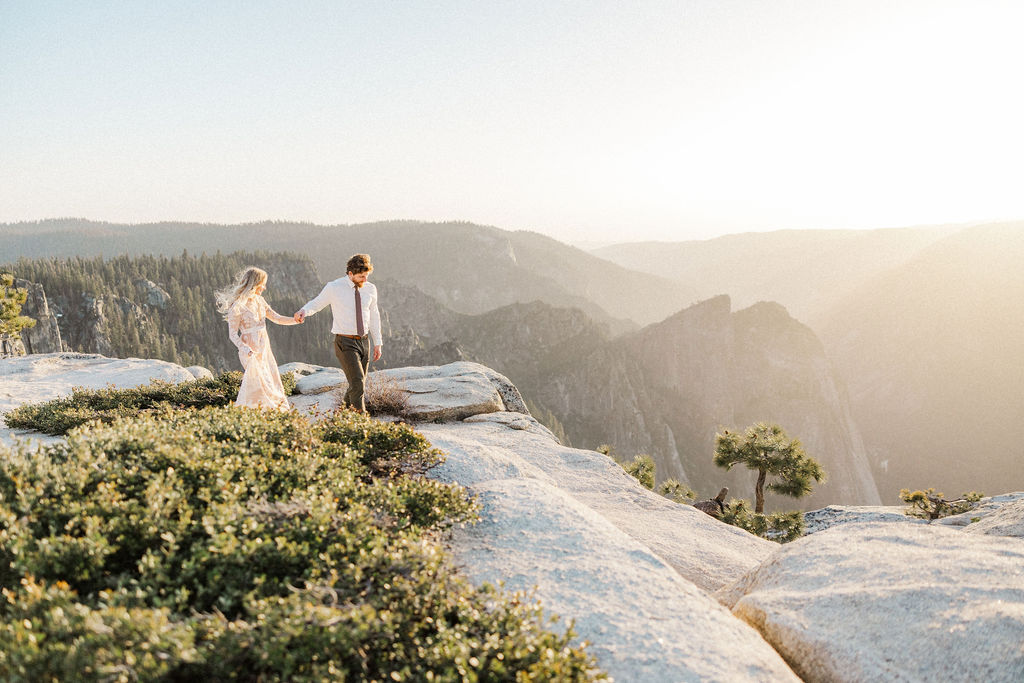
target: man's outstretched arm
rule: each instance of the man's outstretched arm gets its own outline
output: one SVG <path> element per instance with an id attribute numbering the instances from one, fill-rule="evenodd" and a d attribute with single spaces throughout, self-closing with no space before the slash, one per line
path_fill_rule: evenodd
<path id="1" fill-rule="evenodd" d="M 315 314 L 327 305 L 330 301 L 330 294 L 329 290 L 330 284 L 328 283 L 315 298 L 308 302 L 297 311 L 293 316 L 296 322 L 303 322 L 306 316 Z"/>

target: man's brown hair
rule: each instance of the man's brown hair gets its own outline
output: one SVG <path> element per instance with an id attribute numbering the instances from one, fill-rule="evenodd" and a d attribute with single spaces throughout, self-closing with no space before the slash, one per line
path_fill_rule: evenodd
<path id="1" fill-rule="evenodd" d="M 369 254 L 355 254 L 347 261 L 346 272 L 356 274 L 365 272 L 370 273 L 373 271 L 373 267 Z"/>

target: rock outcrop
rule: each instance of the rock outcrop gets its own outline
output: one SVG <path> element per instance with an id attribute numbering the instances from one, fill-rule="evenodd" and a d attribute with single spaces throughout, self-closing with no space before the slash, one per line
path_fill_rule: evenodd
<path id="1" fill-rule="evenodd" d="M 832 527 L 864 522 L 880 522 L 902 524 L 931 524 L 941 526 L 960 528 L 969 533 L 988 533 L 1015 536 L 1022 535 L 1015 532 L 1017 519 L 1024 510 L 1024 491 L 982 498 L 974 508 L 964 513 L 941 518 L 931 521 L 907 515 L 907 506 L 842 506 L 834 505 L 804 513 L 805 535 L 809 535 Z"/>
<path id="2" fill-rule="evenodd" d="M 999 509 L 984 517 L 977 522 L 964 527 L 965 533 L 1007 536 L 1024 539 L 1024 493 L 1018 499 L 1008 503 Z"/>
<path id="3" fill-rule="evenodd" d="M 715 498 L 698 501 L 693 504 L 695 508 L 717 519 L 721 518 L 725 511 L 725 502 L 728 492 L 728 487 L 723 487 Z"/>
<path id="4" fill-rule="evenodd" d="M 133 283 L 144 299 L 144 303 L 149 306 L 160 309 L 165 308 L 170 301 L 171 297 L 162 287 L 147 279 L 143 278 L 139 278 Z"/>
<path id="5" fill-rule="evenodd" d="M 1024 631 L 1024 545 L 1015 539 L 971 535 L 944 526 L 917 524 L 858 523 L 827 530 L 790 544 L 741 580 L 717 595 L 738 616 L 757 628 L 805 681 L 974 680 L 1016 682 L 1024 679 L 1024 649 L 1020 648 Z"/>
<path id="6" fill-rule="evenodd" d="M 27 353 L 32 354 L 52 353 L 61 352 L 63 349 L 57 314 L 51 310 L 45 292 L 40 284 L 18 279 L 15 283 L 16 287 L 26 290 L 27 294 L 26 300 L 22 307 L 22 314 L 32 318 L 37 321 L 35 326 L 22 330 L 21 336 Z"/>
<path id="7" fill-rule="evenodd" d="M 99 389 L 108 387 L 125 388 L 146 384 L 156 380 L 179 382 L 195 379 L 190 371 L 176 364 L 158 360 L 109 358 L 100 355 L 64 352 L 48 354 L 34 354 L 0 361 L 0 414 L 25 403 L 40 403 L 71 394 L 74 388 Z M 55 439 L 37 433 L 8 429 L 0 422 L 0 443 L 11 444 L 16 436 L 44 442 Z"/>
<path id="8" fill-rule="evenodd" d="M 530 414 L 517 388 L 506 377 L 482 365 L 468 362 L 458 362 L 442 366 L 412 367 L 383 370 L 371 373 L 367 379 L 367 390 L 372 392 L 375 384 L 398 383 L 406 397 L 406 406 L 402 415 L 407 419 L 417 421 L 447 421 L 460 420 L 475 415 L 504 411 Z M 293 399 L 293 403 L 302 408 L 316 404 L 320 410 L 333 409 L 340 405 L 348 384 L 341 369 L 303 364 L 288 364 L 279 367 L 280 371 L 298 370 L 302 376 L 296 381 L 296 391 L 305 396 Z M 320 394 L 330 394 L 321 398 L 309 399 Z"/>

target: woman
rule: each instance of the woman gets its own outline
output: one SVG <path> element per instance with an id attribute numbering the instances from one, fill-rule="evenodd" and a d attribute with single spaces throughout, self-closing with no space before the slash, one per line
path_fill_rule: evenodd
<path id="1" fill-rule="evenodd" d="M 234 284 L 216 293 L 218 310 L 224 315 L 229 327 L 229 337 L 238 349 L 240 361 L 245 371 L 236 402 L 237 406 L 286 410 L 291 407 L 286 398 L 275 358 L 271 350 L 265 324 L 265 318 L 282 325 L 300 324 L 291 317 L 277 314 L 261 296 L 266 287 L 268 277 L 266 272 L 257 267 L 249 267 L 239 273 Z"/>

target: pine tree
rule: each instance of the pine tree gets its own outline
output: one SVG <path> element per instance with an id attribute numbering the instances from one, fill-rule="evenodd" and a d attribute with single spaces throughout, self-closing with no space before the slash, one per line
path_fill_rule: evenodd
<path id="1" fill-rule="evenodd" d="M 764 513 L 764 492 L 767 476 L 771 475 L 778 479 L 766 485 L 770 491 L 795 498 L 803 497 L 812 491 L 812 481 L 821 483 L 825 478 L 825 474 L 819 463 L 807 455 L 798 439 L 790 439 L 779 425 L 761 422 L 747 428 L 742 435 L 726 430 L 721 434 L 716 434 L 715 464 L 728 470 L 739 463 L 759 472 L 755 490 L 755 512 Z"/>
<path id="2" fill-rule="evenodd" d="M 36 323 L 34 319 L 20 314 L 22 305 L 27 300 L 27 290 L 15 288 L 13 273 L 1 273 L 0 278 L 0 335 L 19 339 L 21 329 L 33 327 Z"/>

